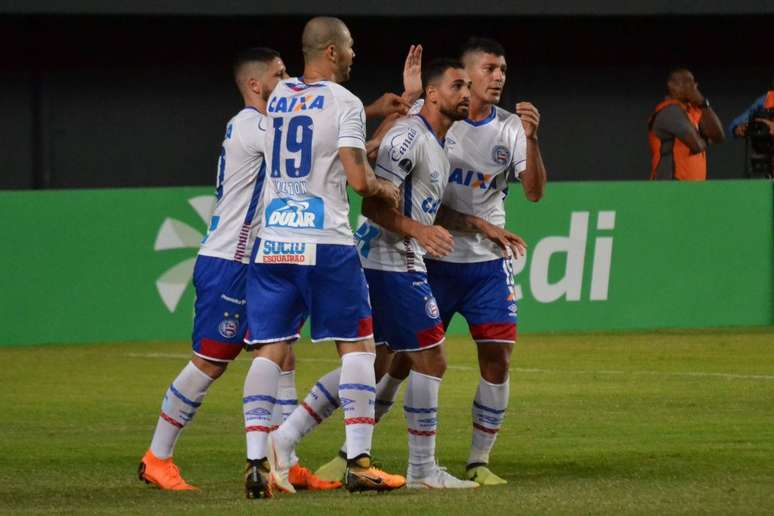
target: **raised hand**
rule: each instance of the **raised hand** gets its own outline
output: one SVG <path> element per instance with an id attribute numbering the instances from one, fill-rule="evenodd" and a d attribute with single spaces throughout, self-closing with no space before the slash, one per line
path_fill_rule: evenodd
<path id="1" fill-rule="evenodd" d="M 410 103 L 415 102 L 421 96 L 423 89 L 421 77 L 422 45 L 411 45 L 404 64 L 403 74 L 404 92 L 402 97 Z"/>
<path id="2" fill-rule="evenodd" d="M 537 138 L 537 131 L 540 121 L 540 114 L 537 108 L 531 102 L 520 102 L 516 104 L 516 113 L 521 119 L 527 138 Z"/>

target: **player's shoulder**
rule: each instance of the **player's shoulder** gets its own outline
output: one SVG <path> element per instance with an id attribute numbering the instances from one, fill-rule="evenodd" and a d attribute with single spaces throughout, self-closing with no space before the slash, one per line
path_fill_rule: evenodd
<path id="1" fill-rule="evenodd" d="M 363 105 L 362 101 L 353 93 L 345 87 L 337 83 L 329 81 L 322 81 L 318 84 L 324 85 L 330 92 L 333 97 L 338 101 L 357 104 L 361 106 Z"/>
<path id="2" fill-rule="evenodd" d="M 384 136 L 382 139 L 382 147 L 388 148 L 392 159 L 396 161 L 410 153 L 424 137 L 424 132 L 422 127 L 418 124 L 415 116 L 407 116 L 397 120 Z"/>
<path id="3" fill-rule="evenodd" d="M 246 106 L 241 110 L 230 120 L 228 125 L 232 127 L 232 131 L 247 131 L 248 133 L 265 132 L 267 126 L 265 122 L 266 116 L 253 106 Z"/>
<path id="4" fill-rule="evenodd" d="M 495 120 L 499 123 L 507 126 L 511 126 L 515 128 L 522 128 L 522 123 L 520 117 L 514 113 L 509 111 L 506 109 L 499 106 L 494 106 L 495 114 Z"/>

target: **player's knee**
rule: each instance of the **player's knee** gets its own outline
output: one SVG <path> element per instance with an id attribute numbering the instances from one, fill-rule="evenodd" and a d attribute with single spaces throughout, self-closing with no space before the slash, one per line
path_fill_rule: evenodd
<path id="1" fill-rule="evenodd" d="M 218 362 L 207 360 L 195 354 L 191 361 L 198 369 L 213 380 L 215 380 L 221 376 L 225 371 L 228 364 L 225 362 Z"/>
<path id="2" fill-rule="evenodd" d="M 512 345 L 489 343 L 491 344 L 479 344 L 479 362 L 481 375 L 487 382 L 499 384 L 504 382 L 507 378 L 509 373 Z"/>

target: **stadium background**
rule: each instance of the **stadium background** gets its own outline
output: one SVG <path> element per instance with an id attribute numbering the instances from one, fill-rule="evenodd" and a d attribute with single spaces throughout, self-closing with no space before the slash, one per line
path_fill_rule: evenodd
<path id="1" fill-rule="evenodd" d="M 0 70 L 0 135 L 1 189 L 179 185 L 210 185 L 224 124 L 241 104 L 230 77 L 229 60 L 237 49 L 255 43 L 279 48 L 292 74 L 301 71 L 299 36 L 306 16 L 328 9 L 317 2 L 252 2 L 241 0 L 214 2 L 0 1 L 0 44 L 4 50 Z M 724 123 L 743 110 L 768 87 L 773 71 L 766 57 L 774 4 L 765 1 L 543 2 L 533 1 L 507 2 L 495 1 L 337 2 L 335 10 L 346 17 L 356 41 L 356 57 L 349 88 L 368 102 L 385 91 L 399 91 L 403 58 L 410 44 L 423 43 L 426 57 L 454 54 L 462 41 L 471 34 L 486 34 L 502 41 L 508 52 L 509 72 L 503 106 L 525 98 L 534 102 L 542 112 L 541 140 L 552 181 L 646 179 L 650 166 L 644 127 L 652 109 L 664 94 L 666 73 L 674 66 L 690 67 Z M 744 145 L 731 140 L 708 153 L 711 178 L 740 178 L 743 174 Z"/>

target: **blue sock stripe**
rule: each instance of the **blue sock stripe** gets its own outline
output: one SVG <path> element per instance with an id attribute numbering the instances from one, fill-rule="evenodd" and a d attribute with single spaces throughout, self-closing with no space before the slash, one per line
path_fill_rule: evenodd
<path id="1" fill-rule="evenodd" d="M 339 390 L 355 390 L 366 391 L 374 393 L 376 392 L 376 388 L 368 385 L 354 383 L 352 384 L 339 384 Z"/>
<path id="2" fill-rule="evenodd" d="M 276 398 L 266 395 L 254 395 L 248 396 L 243 398 L 243 405 L 251 402 L 262 401 L 268 402 L 274 404 L 277 402 Z"/>
<path id="3" fill-rule="evenodd" d="M 276 399 L 274 404 L 283 405 L 298 405 L 298 400 L 296 399 Z"/>
<path id="4" fill-rule="evenodd" d="M 192 401 L 185 396 L 176 389 L 173 384 L 170 384 L 169 389 L 174 395 L 186 404 L 194 408 L 197 408 L 201 406 L 201 403 Z"/>
<path id="5" fill-rule="evenodd" d="M 318 381 L 315 385 L 323 394 L 334 407 L 339 407 L 339 403 L 336 397 L 332 396 L 330 392 L 319 382 Z"/>
<path id="6" fill-rule="evenodd" d="M 423 414 L 429 414 L 437 412 L 437 408 L 418 408 L 406 406 L 405 407 L 405 404 L 403 408 L 405 412 Z"/>
<path id="7" fill-rule="evenodd" d="M 504 414 L 506 411 L 506 409 L 501 410 L 493 409 L 494 408 L 487 407 L 478 403 L 474 400 L 473 403 L 474 407 L 475 407 L 481 410 L 490 412 L 496 414 Z"/>

